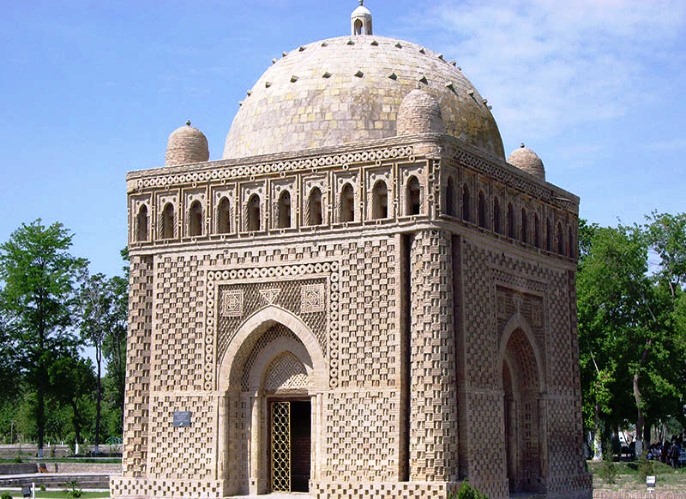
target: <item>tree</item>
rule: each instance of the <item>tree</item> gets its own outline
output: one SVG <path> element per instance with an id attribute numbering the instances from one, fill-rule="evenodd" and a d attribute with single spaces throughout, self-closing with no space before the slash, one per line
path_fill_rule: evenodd
<path id="1" fill-rule="evenodd" d="M 126 313 L 127 299 L 122 294 L 126 292 L 126 286 L 119 277 L 108 279 L 102 274 L 95 274 L 86 278 L 79 294 L 80 328 L 82 338 L 95 349 L 96 373 L 96 406 L 94 448 L 95 453 L 99 452 L 103 392 L 102 377 L 103 353 L 107 352 L 116 373 L 122 368 L 121 349 L 122 336 L 125 339 L 126 325 Z"/>
<path id="2" fill-rule="evenodd" d="M 581 370 L 586 422 L 598 431 L 601 421 L 606 423 L 605 430 L 618 427 L 623 420 L 636 421 L 637 451 L 641 448 L 642 440 L 648 436 L 651 425 L 667 414 L 674 414 L 681 400 L 684 378 L 684 334 L 677 334 L 676 297 L 680 296 L 682 279 L 675 270 L 680 268 L 681 255 L 686 249 L 679 243 L 681 235 L 665 232 L 664 228 L 677 226 L 663 223 L 673 217 L 657 216 L 646 226 L 624 227 L 602 227 L 582 223 L 580 227 L 580 255 L 577 285 Z M 662 262 L 656 266 L 649 266 L 649 249 L 660 256 Z M 659 217 L 660 226 L 652 225 Z"/>
<path id="3" fill-rule="evenodd" d="M 28 225 L 24 224 L 11 235 L 9 240 L 0 246 L 0 279 L 3 285 L 0 291 L 0 313 L 5 319 L 8 330 L 16 346 L 18 365 L 28 386 L 36 391 L 36 422 L 39 458 L 43 456 L 46 417 L 45 402 L 49 387 L 49 369 L 54 360 L 78 343 L 73 333 L 75 296 L 76 285 L 87 265 L 87 261 L 73 256 L 68 252 L 72 243 L 72 234 L 59 222 L 46 227 L 39 219 Z"/>
<path id="4" fill-rule="evenodd" d="M 97 384 L 91 360 L 78 358 L 75 354 L 58 358 L 50 367 L 49 371 L 51 387 L 51 393 L 58 405 L 65 406 L 71 408 L 73 430 L 76 444 L 83 442 L 82 429 L 86 423 L 85 415 L 87 406 L 92 404 L 92 396 Z"/>

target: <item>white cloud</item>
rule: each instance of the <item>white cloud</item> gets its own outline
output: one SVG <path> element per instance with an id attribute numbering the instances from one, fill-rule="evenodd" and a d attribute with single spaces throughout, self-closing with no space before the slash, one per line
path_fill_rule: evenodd
<path id="1" fill-rule="evenodd" d="M 494 107 L 494 113 L 501 127 L 515 141 L 549 137 L 581 124 L 622 117 L 635 101 L 653 90 L 654 65 L 669 64 L 670 48 L 683 37 L 686 24 L 686 3 L 681 0 L 586 0 L 553 1 L 547 0 L 438 0 L 422 18 L 426 21 L 422 28 L 431 29 L 438 40 L 438 48 L 457 59 L 465 72 Z"/>

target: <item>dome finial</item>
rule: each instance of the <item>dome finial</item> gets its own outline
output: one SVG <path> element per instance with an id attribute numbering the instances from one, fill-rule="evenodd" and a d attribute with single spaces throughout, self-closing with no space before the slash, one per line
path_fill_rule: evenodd
<path id="1" fill-rule="evenodd" d="M 187 127 L 188 126 L 191 126 L 191 121 L 189 118 L 186 122 Z"/>
<path id="2" fill-rule="evenodd" d="M 359 0 L 359 6 L 353 12 L 351 16 L 352 36 L 362 35 L 372 35 L 372 17 L 371 13 L 364 5 L 364 0 Z"/>

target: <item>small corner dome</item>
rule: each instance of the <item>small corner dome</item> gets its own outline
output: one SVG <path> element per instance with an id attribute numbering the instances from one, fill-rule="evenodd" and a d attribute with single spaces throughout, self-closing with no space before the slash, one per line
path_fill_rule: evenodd
<path id="1" fill-rule="evenodd" d="M 543 162 L 540 158 L 534 151 L 522 144 L 522 145 L 511 153 L 507 161 L 512 165 L 542 180 L 545 180 L 545 171 Z"/>
<path id="2" fill-rule="evenodd" d="M 436 99 L 428 93 L 420 89 L 415 89 L 408 93 L 402 101 L 398 111 L 397 122 L 397 133 L 399 136 L 406 135 L 428 133 L 435 133 L 440 134 L 445 133 L 445 125 L 442 118 L 440 105 Z"/>
<path id="3" fill-rule="evenodd" d="M 165 166 L 174 166 L 195 163 L 204 162 L 209 160 L 209 151 L 207 137 L 198 129 L 191 126 L 191 122 L 187 121 L 185 125 L 174 130 L 169 136 L 167 148 L 165 156 Z"/>

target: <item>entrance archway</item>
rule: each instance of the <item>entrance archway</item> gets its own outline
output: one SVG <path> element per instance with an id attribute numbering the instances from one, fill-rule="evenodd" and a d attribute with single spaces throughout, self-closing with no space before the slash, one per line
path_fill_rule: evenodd
<path id="1" fill-rule="evenodd" d="M 517 327 L 504 338 L 504 346 L 502 358 L 502 384 L 503 388 L 504 440 L 507 468 L 507 477 L 511 493 L 525 492 L 536 493 L 545 492 L 545 476 L 542 450 L 546 444 L 543 440 L 542 407 L 542 380 L 539 360 L 529 334 L 521 327 Z"/>
<path id="2" fill-rule="evenodd" d="M 315 336 L 300 319 L 279 307 L 272 306 L 264 309 L 245 321 L 229 345 L 220 368 L 220 389 L 226 389 L 225 412 L 220 426 L 223 430 L 224 466 L 228 493 L 233 494 L 260 494 L 272 492 L 308 492 L 310 479 L 316 479 L 317 420 L 326 374 L 323 355 Z"/>

